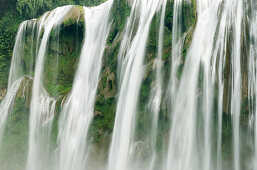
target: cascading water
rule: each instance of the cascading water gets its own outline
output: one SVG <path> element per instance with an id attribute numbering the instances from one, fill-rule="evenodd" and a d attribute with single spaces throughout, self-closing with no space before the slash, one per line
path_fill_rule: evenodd
<path id="1" fill-rule="evenodd" d="M 24 75 L 22 67 L 21 59 L 22 59 L 24 51 L 25 38 L 26 30 L 28 22 L 29 21 L 24 21 L 20 26 L 19 30 L 16 37 L 16 40 L 13 52 L 13 57 L 11 65 L 9 79 L 8 83 L 8 87 L 12 87 L 11 86 L 19 77 Z"/>
<path id="2" fill-rule="evenodd" d="M 158 56 L 155 62 L 156 72 L 156 81 L 150 95 L 150 99 L 148 105 L 150 112 L 152 115 L 152 128 L 151 133 L 152 137 L 151 142 L 152 156 L 149 169 L 151 170 L 155 168 L 157 154 L 156 151 L 156 147 L 158 128 L 158 123 L 160 108 L 161 106 L 163 82 L 162 73 L 162 68 L 163 64 L 162 57 L 163 45 L 164 25 L 165 14 L 166 8 L 167 0 L 164 0 L 162 5 L 162 9 L 160 23 L 158 45 Z"/>
<path id="3" fill-rule="evenodd" d="M 132 168 L 130 164 L 132 160 L 132 149 L 135 126 L 135 117 L 137 110 L 137 106 L 140 88 L 143 78 L 144 71 L 143 66 L 146 44 L 148 38 L 149 28 L 153 17 L 159 5 L 159 1 L 153 0 L 146 1 L 140 0 L 134 0 L 133 3 L 131 13 L 127 23 L 127 26 L 125 32 L 126 33 L 125 37 L 131 38 L 132 33 L 134 29 L 134 20 L 131 16 L 139 17 L 139 21 L 137 31 L 135 35 L 131 41 L 131 44 L 127 45 L 127 48 L 121 47 L 121 50 L 126 50 L 120 52 L 119 59 L 121 68 L 121 72 L 119 94 L 115 122 L 109 155 L 108 170 L 117 170 L 122 169 L 124 170 Z M 126 41 L 130 43 L 130 40 L 124 39 Z"/>
<path id="4" fill-rule="evenodd" d="M 167 168 L 170 169 L 184 170 L 187 169 L 198 169 L 202 168 L 201 161 L 200 163 L 201 156 L 197 150 L 197 115 L 198 107 L 197 109 L 198 96 L 197 92 L 198 84 L 198 79 L 201 63 L 202 62 L 208 64 L 211 57 L 212 48 L 217 22 L 217 18 L 216 14 L 218 10 L 219 2 L 214 2 L 201 13 L 198 14 L 198 20 L 193 37 L 192 43 L 188 53 L 179 86 L 175 101 L 174 107 L 172 113 L 172 120 L 170 134 L 170 140 L 168 157 L 167 162 Z M 204 142 L 205 146 L 209 145 L 209 143 Z"/>
<path id="5" fill-rule="evenodd" d="M 20 68 L 21 62 L 20 64 L 20 59 L 22 56 L 23 50 L 23 46 L 25 42 L 25 35 L 26 31 L 27 21 L 24 21 L 20 26 L 19 30 L 17 34 L 16 39 L 13 55 L 13 58 L 10 70 L 12 70 L 10 72 L 7 95 L 1 103 L 0 116 L 1 123 L 0 124 L 0 145 L 1 143 L 7 117 L 10 112 L 11 108 L 13 105 L 17 91 L 22 80 L 17 80 L 19 77 L 20 76 L 16 74 L 21 72 Z"/>
<path id="6" fill-rule="evenodd" d="M 109 0 L 99 6 L 90 8 L 84 7 L 85 19 L 85 38 L 78 67 L 73 85 L 72 91 L 63 107 L 63 109 L 60 121 L 60 129 L 58 137 L 59 144 L 60 160 L 58 167 L 59 170 L 69 170 L 74 169 L 81 170 L 86 168 L 85 164 L 87 160 L 87 158 L 89 143 L 87 140 L 88 131 L 93 117 L 95 100 L 96 98 L 97 90 L 102 64 L 102 59 L 104 50 L 110 27 L 109 17 L 109 13 L 112 6 L 113 0 Z"/>
<path id="7" fill-rule="evenodd" d="M 227 40 L 227 30 L 230 22 L 229 21 L 229 11 L 226 7 L 222 14 L 222 16 L 220 20 L 220 26 L 218 27 L 217 40 L 217 41 L 214 47 L 213 54 L 213 59 L 212 64 L 213 62 L 212 73 L 212 82 L 214 85 L 215 81 L 215 77 L 218 77 L 218 110 L 218 123 L 217 142 L 217 162 L 216 169 L 218 170 L 222 169 L 222 154 L 221 156 L 222 150 L 222 119 L 223 106 L 224 84 L 224 75 L 223 75 L 225 64 L 227 48 L 226 44 Z M 218 68 L 216 72 L 215 71 L 216 67 L 214 66 L 219 65 L 217 66 Z M 226 5 L 228 5 L 227 2 Z"/>
<path id="8" fill-rule="evenodd" d="M 184 37 L 181 36 L 182 28 L 181 26 L 182 22 L 182 0 L 175 0 L 174 3 L 173 21 L 174 21 L 172 33 L 173 36 L 172 41 L 172 61 L 171 70 L 170 87 L 170 99 L 172 104 L 171 105 L 171 110 L 174 103 L 173 99 L 174 99 L 176 94 L 178 83 L 178 79 L 177 74 L 178 68 L 181 63 L 182 47 L 184 41 Z"/>
<path id="9" fill-rule="evenodd" d="M 29 144 L 29 148 L 27 164 L 27 170 L 42 169 L 47 169 L 46 163 L 48 151 L 48 143 L 50 132 L 51 127 L 54 114 L 54 109 L 56 101 L 48 96 L 47 92 L 43 89 L 42 85 L 44 65 L 44 61 L 48 44 L 49 39 L 52 29 L 59 26 L 63 19 L 73 6 L 66 6 L 57 8 L 51 12 L 46 12 L 39 22 L 38 38 L 37 43 L 39 46 L 39 40 L 41 32 L 44 28 L 43 36 L 37 54 L 32 91 L 31 107 L 30 114 L 30 127 Z"/>
<path id="10" fill-rule="evenodd" d="M 16 37 L 15 44 L 13 51 L 13 56 L 10 68 L 7 93 L 5 98 L 4 99 L 1 103 L 0 112 L 1 121 L 0 126 L 0 144 L 2 140 L 2 136 L 5 128 L 5 123 L 7 119 L 9 113 L 11 113 L 11 112 L 17 92 L 24 78 L 24 74 L 29 74 L 30 70 L 25 71 L 22 66 L 23 65 L 22 60 L 24 56 L 24 50 L 25 38 L 27 30 L 27 28 L 31 26 L 32 23 L 34 26 L 34 20 L 30 21 L 24 21 L 20 26 Z M 33 26 L 32 30 L 35 30 Z"/>
<path id="11" fill-rule="evenodd" d="M 232 82 L 231 103 L 231 113 L 233 117 L 233 124 L 234 154 L 234 169 L 237 170 L 241 169 L 240 166 L 240 135 L 239 137 L 240 131 L 240 121 L 241 99 L 241 86 L 242 88 L 241 81 L 241 49 L 241 33 L 243 11 L 243 4 L 242 0 L 237 0 L 236 4 L 231 4 L 233 8 L 232 11 L 232 20 L 233 18 L 232 22 L 234 30 L 233 29 L 234 33 L 233 35 L 234 39 L 234 43 L 232 49 Z"/>
<path id="12" fill-rule="evenodd" d="M 26 21 L 22 23 L 17 34 L 10 71 L 7 93 L 0 105 L 0 145 L 4 134 L 8 114 L 12 113 L 19 90 L 23 90 L 22 96 L 30 99 L 25 92 L 33 80 L 32 96 L 30 106 L 30 118 L 29 145 L 27 164 L 27 170 L 71 170 L 98 169 L 98 167 L 89 167 L 91 154 L 90 127 L 95 128 L 93 120 L 95 110 L 100 111 L 95 116 L 98 121 L 113 116 L 115 120 L 113 132 L 105 132 L 112 137 L 108 153 L 103 153 L 106 159 L 98 164 L 104 164 L 108 170 L 129 170 L 133 169 L 154 170 L 158 169 L 171 170 L 188 170 L 257 169 L 257 127 L 256 123 L 257 111 L 257 61 L 256 56 L 257 52 L 257 3 L 253 0 L 246 1 L 240 0 L 196 0 L 196 6 L 197 24 L 185 29 L 188 22 L 185 7 L 192 6 L 188 1 L 176 0 L 172 2 L 165 0 L 137 0 L 127 1 L 130 13 L 122 34 L 116 30 L 123 28 L 123 24 L 114 26 L 121 19 L 110 21 L 112 10 L 123 1 L 109 0 L 98 6 L 90 8 L 86 7 L 68 6 L 60 7 L 50 12 L 46 12 L 39 20 Z M 56 67 L 67 64 L 59 63 L 59 57 L 67 56 L 74 52 L 74 46 L 60 46 L 63 51 L 59 50 L 59 45 L 63 45 L 61 41 L 71 41 L 72 37 L 59 38 L 59 34 L 73 30 L 73 18 L 67 17 L 71 10 L 71 17 L 80 11 L 79 16 L 84 16 L 85 27 L 84 32 L 84 39 L 79 60 L 72 62 L 72 67 L 77 67 L 74 79 L 69 77 L 69 81 L 73 82 L 73 86 L 68 83 L 61 87 L 66 90 L 63 96 L 56 99 L 50 96 L 48 89 L 44 89 L 45 58 L 53 55 L 47 55 L 54 31 L 57 31 L 58 41 L 54 50 L 57 60 Z M 106 77 L 101 78 L 102 64 L 114 64 L 108 67 L 118 78 L 119 93 L 117 93 L 117 104 L 113 98 L 101 104 L 105 106 L 114 101 L 111 107 L 116 107 L 116 115 L 112 114 L 112 108 L 100 110 L 97 106 L 99 87 L 113 82 L 104 81 Z M 136 141 L 138 133 L 137 120 L 141 118 L 137 108 L 141 98 L 141 88 L 145 90 L 144 82 L 153 82 L 150 93 L 145 96 L 148 100 L 146 111 L 151 120 L 144 121 L 150 124 L 148 131 L 142 128 L 147 133 L 145 141 Z M 242 130 L 245 126 L 241 116 L 244 99 L 247 98 L 250 118 L 249 125 L 251 129 L 252 155 L 243 156 L 244 149 L 248 147 L 243 145 L 242 136 Z M 148 43 L 149 35 L 156 34 L 158 46 L 157 57 L 152 54 L 146 55 L 147 45 L 153 43 L 152 38 Z M 152 28 L 152 21 L 159 17 L 156 13 L 160 10 L 161 14 L 157 29 Z M 154 63 L 150 71 L 145 68 L 144 61 L 146 57 Z M 57 133 L 51 131 L 54 119 L 59 121 L 59 129 Z M 57 136 L 57 147 L 53 148 L 50 141 L 52 133 Z M 105 46 L 108 54 L 115 47 L 120 53 L 116 51 L 105 60 Z M 147 145 L 149 140 L 150 149 L 142 150 L 137 151 L 139 145 Z M 243 61 L 247 61 L 247 78 L 245 78 Z M 31 55 L 32 60 L 28 62 L 23 58 L 27 55 Z M 173 3 L 173 16 L 167 7 Z M 164 49 L 167 45 L 167 38 L 172 44 L 168 49 Z M 172 34 L 172 40 L 165 37 L 167 32 Z M 28 29 L 32 29 L 31 37 L 27 39 Z M 170 58 L 162 55 L 172 50 Z M 75 19 L 79 31 L 80 17 Z M 55 113 L 60 105 L 60 116 Z M 59 78 L 56 74 L 54 79 L 65 77 L 66 72 Z M 26 50 L 28 43 L 32 43 L 31 48 Z M 106 122 L 101 122 L 101 127 L 106 126 Z M 185 51 L 184 43 L 190 47 Z M 170 76 L 169 80 L 165 80 L 165 76 Z M 242 31 L 249 29 L 249 34 Z M 249 46 L 243 44 L 249 41 Z M 72 87 L 66 89 L 67 84 Z M 62 104 L 57 103 L 62 99 Z M 33 77 L 28 79 L 26 75 Z M 76 57 L 74 53 L 72 60 Z M 82 35 L 77 32 L 77 36 Z M 143 75 L 148 71 L 148 75 Z"/>

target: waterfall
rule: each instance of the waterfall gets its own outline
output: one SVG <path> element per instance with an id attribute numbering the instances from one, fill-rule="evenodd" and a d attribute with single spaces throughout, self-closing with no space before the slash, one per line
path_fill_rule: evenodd
<path id="1" fill-rule="evenodd" d="M 24 79 L 24 75 L 29 75 L 29 73 L 32 68 L 28 70 L 24 70 L 23 67 L 22 59 L 24 58 L 24 52 L 25 38 L 28 26 L 29 27 L 31 27 L 31 24 L 34 25 L 34 19 L 30 21 L 25 21 L 20 24 L 19 29 L 16 36 L 15 45 L 13 50 L 13 54 L 12 61 L 11 63 L 9 76 L 7 93 L 0 105 L 0 134 L 0 143 L 1 145 L 2 137 L 4 132 L 6 120 L 7 120 L 8 114 L 10 114 L 15 101 L 16 95 L 22 82 Z M 32 31 L 36 30 L 35 29 L 33 25 Z"/>
<path id="2" fill-rule="evenodd" d="M 152 90 L 151 89 L 150 99 L 148 105 L 149 110 L 152 115 L 152 127 L 151 133 L 152 139 L 150 140 L 151 142 L 152 156 L 149 169 L 152 170 L 155 168 L 156 161 L 157 157 L 156 148 L 157 139 L 158 127 L 158 123 L 159 115 L 161 104 L 162 96 L 163 80 L 162 75 L 163 77 L 162 70 L 163 63 L 162 59 L 163 43 L 164 27 L 164 23 L 165 15 L 167 0 L 164 0 L 162 6 L 160 24 L 158 42 L 158 56 L 156 60 L 155 59 L 156 75 L 156 81 L 154 86 Z"/>
<path id="3" fill-rule="evenodd" d="M 18 79 L 22 73 L 20 59 L 22 58 L 23 52 L 23 46 L 25 42 L 25 37 L 26 29 L 28 21 L 25 21 L 20 25 L 16 38 L 15 46 L 13 52 L 13 57 L 11 65 L 9 78 L 8 87 L 7 93 L 3 101 L 1 102 L 0 106 L 0 147 L 1 145 L 2 137 L 4 132 L 5 126 L 6 121 L 14 102 L 16 95 L 16 94 L 21 83 L 22 79 Z"/>
<path id="4" fill-rule="evenodd" d="M 170 92 L 168 93 L 171 93 L 170 96 L 171 103 L 170 108 L 171 106 L 170 110 L 174 109 L 173 108 L 174 101 L 173 101 L 175 97 L 178 85 L 178 79 L 177 74 L 178 68 L 181 63 L 182 47 L 182 46 L 184 42 L 184 38 L 181 34 L 182 30 L 181 23 L 182 25 L 182 0 L 176 0 L 174 1 L 173 16 L 173 21 L 172 36 L 173 34 L 172 43 L 172 58 L 171 71 L 171 75 L 169 87 Z"/>
<path id="5" fill-rule="evenodd" d="M 125 37 L 131 38 L 132 33 L 134 29 L 134 20 L 133 16 L 138 17 L 139 21 L 136 33 L 131 42 L 125 38 L 124 41 L 128 42 L 128 43 L 125 49 L 122 45 L 120 49 L 125 51 L 120 51 L 119 60 L 121 68 L 120 83 L 116 114 L 115 122 L 112 140 L 109 155 L 108 169 L 111 170 L 130 169 L 130 163 L 132 160 L 132 149 L 135 126 L 135 116 L 137 112 L 137 106 L 139 94 L 140 89 L 143 78 L 144 71 L 143 67 L 143 63 L 145 54 L 146 42 L 148 38 L 149 28 L 153 17 L 159 5 L 159 1 L 155 0 L 144 1 L 142 0 L 134 0 L 132 6 L 132 11 L 128 20 L 125 32 Z"/>
<path id="6" fill-rule="evenodd" d="M 90 143 L 87 140 L 88 131 L 93 117 L 95 101 L 102 63 L 102 59 L 110 27 L 109 17 L 109 13 L 113 3 L 113 0 L 109 0 L 99 6 L 90 8 L 84 7 L 85 17 L 85 36 L 79 63 L 75 77 L 72 90 L 68 97 L 68 98 L 63 107 L 63 110 L 61 114 L 58 139 L 60 158 L 59 165 L 57 165 L 60 170 L 69 170 L 74 169 L 81 170 L 86 168 L 85 164 L 87 160 L 88 148 Z"/>
<path id="7" fill-rule="evenodd" d="M 243 9 L 243 2 L 240 0 L 238 0 L 236 4 L 232 4 L 234 8 L 232 12 L 233 12 L 234 16 L 232 16 L 234 20 L 231 22 L 233 22 L 234 34 L 233 33 L 234 39 L 234 43 L 232 49 L 233 49 L 232 56 L 232 82 L 231 109 L 231 113 L 233 116 L 233 124 L 234 154 L 234 169 L 237 170 L 241 169 L 240 166 L 240 120 L 241 98 L 241 67 L 241 33 Z"/>
<path id="8" fill-rule="evenodd" d="M 13 53 L 13 57 L 10 70 L 9 78 L 8 83 L 8 87 L 12 87 L 11 86 L 19 77 L 24 75 L 22 67 L 21 59 L 23 58 L 24 46 L 25 42 L 25 38 L 28 21 L 24 21 L 20 26 L 17 34 L 14 48 Z"/>
<path id="9" fill-rule="evenodd" d="M 219 2 L 214 2 L 208 7 L 205 10 L 198 14 L 198 19 L 193 38 L 192 43 L 188 51 L 182 75 L 176 96 L 175 97 L 172 112 L 172 120 L 170 134 L 169 149 L 167 163 L 167 169 L 175 169 L 179 170 L 194 169 L 209 169 L 210 153 L 209 130 L 205 128 L 209 128 L 209 119 L 210 110 L 205 110 L 210 108 L 209 102 L 207 97 L 209 88 L 208 84 L 210 71 L 210 62 L 212 51 L 212 47 L 217 24 L 217 14 Z M 204 71 L 204 85 L 203 89 L 204 93 L 203 95 L 205 99 L 202 104 L 204 115 L 203 114 L 204 120 L 205 131 L 203 133 L 203 158 L 201 158 L 202 155 L 198 153 L 197 142 L 202 142 L 197 137 L 198 132 L 197 129 L 197 122 L 199 114 L 196 113 L 202 109 L 197 107 L 197 103 L 199 102 L 198 85 L 198 80 L 201 64 L 203 65 Z"/>
<path id="10" fill-rule="evenodd" d="M 218 123 L 217 142 L 217 164 L 216 166 L 217 170 L 221 170 L 222 168 L 222 130 L 223 110 L 224 80 L 224 72 L 226 57 L 227 50 L 227 46 L 226 42 L 227 42 L 229 19 L 229 11 L 227 5 L 228 5 L 226 2 L 226 7 L 223 12 L 220 21 L 220 25 L 218 28 L 217 36 L 217 40 L 214 47 L 213 53 L 213 57 L 212 78 L 212 82 L 214 85 L 215 77 L 218 77 L 218 110 Z M 218 68 L 215 72 L 216 69 L 216 64 Z"/>
<path id="11" fill-rule="evenodd" d="M 73 6 L 66 6 L 62 7 L 59 7 L 51 12 L 46 12 L 39 22 L 38 35 L 37 43 L 39 47 L 37 54 L 32 91 L 32 97 L 30 107 L 30 125 L 29 144 L 29 148 L 27 164 L 27 170 L 41 169 L 45 169 L 49 168 L 46 164 L 48 150 L 48 143 L 50 132 L 51 127 L 54 114 L 54 109 L 56 101 L 47 94 L 44 90 L 42 86 L 43 75 L 44 65 L 44 61 L 48 45 L 49 39 L 52 29 L 59 26 L 63 19 Z M 40 33 L 44 30 L 43 36 L 39 46 Z"/>
<path id="12" fill-rule="evenodd" d="M 107 0 L 99 6 L 87 7 L 68 5 L 44 13 L 40 18 L 22 22 L 17 33 L 10 69 L 7 92 L 0 105 L 0 147 L 1 157 L 11 147 L 20 143 L 9 144 L 18 129 L 22 131 L 21 125 L 14 128 L 6 125 L 10 114 L 30 111 L 30 115 L 23 115 L 23 124 L 29 118 L 29 130 L 28 155 L 24 154 L 26 170 L 92 170 L 100 169 L 115 170 L 204 170 L 257 170 L 257 5 L 256 0 L 195 0 L 195 10 L 188 0 L 129 0 L 125 2 L 118 0 Z M 53 95 L 47 83 L 53 83 L 45 76 L 53 76 L 58 86 L 65 92 Z M 49 67 L 47 61 L 57 61 L 51 75 L 45 73 Z M 109 150 L 103 153 L 103 162 L 94 159 L 95 152 Z M 101 137 L 100 142 L 91 138 L 91 127 Z M 15 105 L 21 95 L 26 100 L 17 110 Z M 79 50 L 82 38 L 81 54 L 77 57 L 74 49 Z M 244 140 L 244 131 L 249 127 L 248 138 Z M 196 16 L 188 18 L 189 7 Z M 125 18 L 114 16 L 119 12 L 124 13 Z M 0 165 L 5 170 L 10 170 L 12 166 Z M 55 133 L 55 122 L 58 122 L 58 133 Z M 15 124 L 19 116 L 9 121 Z M 3 140 L 8 131 L 11 137 Z M 142 107 L 147 117 L 142 118 Z M 47 56 L 56 58 L 56 60 L 48 60 Z M 18 167 L 23 157 L 13 167 Z M 73 61 L 62 63 L 66 58 Z M 32 90 L 30 95 L 30 87 L 33 81 Z M 187 20 L 196 19 L 196 23 Z M 111 95 L 104 97 L 110 91 Z M 118 93 L 116 90 L 116 82 L 118 87 Z M 168 50 L 170 57 L 166 56 Z M 148 62 L 146 70 L 146 57 Z M 171 4 L 173 11 L 169 9 Z M 84 25 L 84 31 L 80 30 Z M 72 32 L 74 28 L 78 32 Z M 73 41 L 76 45 L 70 45 Z"/>

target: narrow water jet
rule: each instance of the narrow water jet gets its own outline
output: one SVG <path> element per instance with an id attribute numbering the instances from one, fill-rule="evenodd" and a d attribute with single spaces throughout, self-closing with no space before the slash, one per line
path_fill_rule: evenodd
<path id="1" fill-rule="evenodd" d="M 240 121 L 241 99 L 241 87 L 242 89 L 241 81 L 242 83 L 241 76 L 241 35 L 242 27 L 243 5 L 243 1 L 241 0 L 237 0 L 235 4 L 231 4 L 233 8 L 232 11 L 232 22 L 234 30 L 233 29 L 233 34 L 234 42 L 232 48 L 232 57 L 231 61 L 232 77 L 232 81 L 231 102 L 231 112 L 233 120 L 232 125 L 233 123 L 233 132 L 234 162 L 234 169 L 236 170 L 240 170 L 240 138 Z"/>
<path id="2" fill-rule="evenodd" d="M 20 77 L 24 75 L 22 65 L 21 59 L 22 61 L 24 51 L 25 39 L 27 27 L 27 25 L 29 21 L 24 21 L 20 26 L 18 32 L 16 36 L 15 44 L 13 52 L 13 56 L 10 69 L 8 84 L 8 87 L 11 87 L 14 82 Z"/>
<path id="3" fill-rule="evenodd" d="M 176 94 L 178 86 L 179 81 L 177 75 L 178 68 L 181 63 L 182 53 L 182 47 L 184 42 L 184 38 L 182 35 L 182 5 L 183 1 L 181 0 L 176 0 L 174 1 L 173 14 L 173 18 L 172 37 L 173 35 L 172 42 L 172 54 L 171 69 L 171 73 L 169 87 L 170 88 L 168 93 L 170 93 L 169 96 L 171 103 L 169 110 L 170 109 L 171 110 L 175 107 L 174 105 L 174 101 Z"/>
<path id="4" fill-rule="evenodd" d="M 163 53 L 163 45 L 164 25 L 165 14 L 166 8 L 167 0 L 164 0 L 162 5 L 161 14 L 160 24 L 158 40 L 158 55 L 155 61 L 156 73 L 156 81 L 154 86 L 152 90 L 151 89 L 150 99 L 148 105 L 152 118 L 152 126 L 151 135 L 152 137 L 150 141 L 151 141 L 151 146 L 152 154 L 150 162 L 150 166 L 149 169 L 152 170 L 154 169 L 156 165 L 156 161 L 158 156 L 156 152 L 157 143 L 158 125 L 159 114 L 161 105 L 162 98 L 163 78 L 162 79 L 163 73 L 162 75 L 163 67 L 162 55 Z"/>

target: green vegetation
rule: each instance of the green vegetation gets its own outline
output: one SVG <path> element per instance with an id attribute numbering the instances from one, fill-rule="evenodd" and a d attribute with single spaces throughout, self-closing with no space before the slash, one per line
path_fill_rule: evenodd
<path id="1" fill-rule="evenodd" d="M 50 39 L 50 44 L 48 53 L 46 57 L 45 63 L 44 82 L 44 86 L 51 96 L 58 97 L 59 95 L 63 95 L 67 94 L 70 90 L 72 86 L 74 76 L 78 60 L 80 55 L 80 51 L 84 35 L 83 36 L 83 31 L 84 27 L 80 24 L 75 24 L 67 26 L 64 23 L 61 27 L 60 36 L 56 36 Z"/>
<path id="2" fill-rule="evenodd" d="M 25 17 L 32 18 L 38 17 L 40 15 L 45 11 L 51 10 L 59 6 L 70 5 L 78 5 L 93 6 L 101 4 L 101 3 L 107 1 L 105 0 L 63 0 L 21 0 L 17 0 L 16 5 L 17 5 L 17 9 L 20 14 Z"/>
<path id="3" fill-rule="evenodd" d="M 11 11 L 6 13 L 5 12 L 4 18 L 3 16 L 0 20 L 0 88 L 3 87 L 5 87 L 7 84 L 8 78 L 8 74 L 11 61 L 13 46 L 14 48 L 15 38 L 16 34 L 20 23 L 21 23 L 22 19 L 16 14 Z"/>

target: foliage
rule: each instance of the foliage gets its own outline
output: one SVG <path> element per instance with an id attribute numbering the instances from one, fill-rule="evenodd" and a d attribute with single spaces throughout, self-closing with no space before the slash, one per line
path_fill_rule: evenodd
<path id="1" fill-rule="evenodd" d="M 106 0 L 103 0 L 62 0 L 17 0 L 17 9 L 22 16 L 29 18 L 33 18 L 37 17 L 43 13 L 44 11 L 51 10 L 59 6 L 68 5 L 78 5 L 93 6 L 98 5 L 103 2 Z"/>
<path id="2" fill-rule="evenodd" d="M 89 131 L 90 135 L 89 134 L 89 139 L 93 139 L 92 143 L 93 142 L 100 142 L 100 140 L 101 136 L 107 133 L 108 134 L 110 134 L 112 132 L 114 124 L 115 114 L 115 100 L 116 99 L 112 98 L 106 100 L 103 98 L 96 103 L 95 109 L 95 113 L 99 113 L 97 114 L 95 114 L 95 116 L 92 122 L 92 124 Z"/>
<path id="3" fill-rule="evenodd" d="M 192 26 L 194 26 L 195 22 L 196 22 L 194 13 L 194 9 L 193 5 L 188 3 L 184 3 L 183 7 L 182 8 L 182 25 L 183 23 L 182 28 L 183 32 L 185 32 Z"/>
<path id="4" fill-rule="evenodd" d="M 5 86 L 7 85 L 8 75 L 11 59 L 12 55 L 12 51 L 14 46 L 15 41 L 15 37 L 20 23 L 21 23 L 21 19 L 15 12 L 11 11 L 5 14 L 5 16 L 0 19 L 0 87 Z"/>

